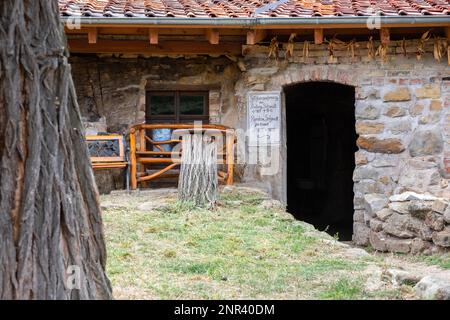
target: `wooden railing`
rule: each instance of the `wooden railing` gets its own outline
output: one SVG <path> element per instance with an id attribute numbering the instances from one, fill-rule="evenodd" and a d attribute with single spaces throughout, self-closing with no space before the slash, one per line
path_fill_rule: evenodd
<path id="1" fill-rule="evenodd" d="M 172 178 L 178 176 L 178 173 L 171 173 L 174 169 L 180 165 L 181 153 L 182 151 L 180 145 L 182 138 L 173 140 L 172 138 L 162 141 L 156 141 L 152 136 L 152 132 L 157 129 L 168 129 L 177 136 L 181 136 L 187 132 L 207 133 L 211 132 L 222 136 L 223 145 L 219 147 L 218 154 L 218 165 L 224 166 L 224 170 L 218 170 L 218 177 L 220 181 L 228 185 L 233 184 L 234 161 L 234 148 L 236 140 L 235 130 L 219 125 L 203 125 L 198 128 L 190 124 L 140 124 L 133 126 L 130 130 L 130 175 L 131 189 L 136 189 L 139 184 L 144 184 L 152 180 L 159 178 Z M 170 146 L 170 152 L 164 146 Z"/>

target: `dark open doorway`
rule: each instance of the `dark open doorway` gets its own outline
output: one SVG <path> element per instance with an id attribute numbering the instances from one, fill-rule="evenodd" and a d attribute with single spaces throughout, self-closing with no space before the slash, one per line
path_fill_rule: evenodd
<path id="1" fill-rule="evenodd" d="M 297 218 L 310 223 L 321 230 L 325 230 L 332 235 L 338 234 L 340 240 L 351 240 L 353 217 L 353 184 L 352 177 L 354 169 L 354 154 L 357 149 L 356 142 L 354 102 L 355 104 L 355 91 L 353 87 L 330 82 L 309 82 L 285 87 L 286 105 L 287 151 L 287 199 L 288 211 Z"/>

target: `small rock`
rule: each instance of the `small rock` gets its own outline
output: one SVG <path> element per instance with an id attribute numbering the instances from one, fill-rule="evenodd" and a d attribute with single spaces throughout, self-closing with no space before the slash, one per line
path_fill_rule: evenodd
<path id="1" fill-rule="evenodd" d="M 417 284 L 421 279 L 421 277 L 420 276 L 403 270 L 395 269 L 390 269 L 385 272 L 385 274 L 388 280 L 390 280 L 393 285 L 393 286 L 398 287 L 402 285 L 408 285 L 413 286 Z"/>
<path id="2" fill-rule="evenodd" d="M 433 212 L 428 212 L 425 217 L 425 224 L 433 230 L 438 231 L 442 231 L 444 228 L 445 223 L 444 220 L 443 216 L 437 213 Z"/>
<path id="3" fill-rule="evenodd" d="M 401 202 L 413 200 L 417 200 L 432 201 L 437 199 L 436 197 L 428 194 L 419 194 L 411 191 L 407 191 L 400 194 L 394 195 L 388 199 L 392 202 Z"/>
<path id="4" fill-rule="evenodd" d="M 429 98 L 436 99 L 440 97 L 440 86 L 437 84 L 427 84 L 422 87 L 418 88 L 417 88 L 415 93 L 417 98 L 421 99 L 424 98 Z"/>
<path id="5" fill-rule="evenodd" d="M 450 224 L 450 207 L 449 205 L 443 215 L 444 220 L 445 222 Z"/>
<path id="6" fill-rule="evenodd" d="M 365 223 L 357 222 L 356 221 L 353 225 L 353 234 L 352 239 L 355 244 L 363 246 L 367 245 L 369 242 L 369 234 L 370 230 Z"/>
<path id="7" fill-rule="evenodd" d="M 411 216 L 416 217 L 421 219 L 425 219 L 426 215 L 432 210 L 432 206 L 431 202 L 417 201 L 410 201 L 408 206 L 408 210 L 411 215 Z"/>
<path id="8" fill-rule="evenodd" d="M 271 199 L 266 199 L 268 200 L 263 200 L 260 205 L 262 208 L 267 210 L 272 209 L 282 209 L 285 207 L 282 203 L 282 202 L 277 200 Z"/>
<path id="9" fill-rule="evenodd" d="M 423 252 L 426 250 L 430 249 L 431 245 L 430 242 L 422 240 L 421 238 L 416 238 L 412 240 L 411 245 L 411 254 L 415 255 Z"/>
<path id="10" fill-rule="evenodd" d="M 403 214 L 408 214 L 409 212 L 409 208 L 408 210 L 409 204 L 409 202 L 392 202 L 388 204 L 390 210 Z"/>
<path id="11" fill-rule="evenodd" d="M 450 247 L 450 227 L 446 227 L 443 231 L 438 232 L 434 232 L 432 236 L 432 239 L 435 244 L 442 247 Z"/>
<path id="12" fill-rule="evenodd" d="M 438 128 L 433 130 L 417 130 L 414 135 L 408 148 L 409 152 L 412 157 L 423 156 L 429 155 L 438 154 L 442 152 L 444 143 L 443 139 L 442 134 Z"/>
<path id="13" fill-rule="evenodd" d="M 375 137 L 370 137 L 360 136 L 357 140 L 357 145 L 362 149 L 372 152 L 376 153 L 397 154 L 403 152 L 405 149 L 401 140 L 399 139 L 391 138 L 383 139 L 379 139 Z"/>
<path id="14" fill-rule="evenodd" d="M 343 253 L 344 256 L 350 258 L 357 258 L 368 257 L 371 255 L 364 250 L 365 249 L 357 248 L 350 248 L 346 250 Z"/>
<path id="15" fill-rule="evenodd" d="M 386 239 L 386 246 L 387 250 L 391 252 L 402 253 L 409 253 L 411 249 L 411 245 L 412 241 L 411 239 L 398 239 L 390 237 Z"/>
<path id="16" fill-rule="evenodd" d="M 388 199 L 384 196 L 383 196 L 376 194 L 368 194 L 364 196 L 364 197 L 366 213 L 370 216 L 373 217 L 377 212 L 386 207 L 388 203 Z"/>
<path id="17" fill-rule="evenodd" d="M 383 226 L 383 230 L 387 233 L 396 237 L 401 238 L 411 238 L 415 235 L 412 231 L 408 230 L 408 228 L 410 221 L 410 217 L 407 215 L 403 215 L 395 213 L 395 214 L 391 215 L 385 222 Z"/>
<path id="18" fill-rule="evenodd" d="M 423 299 L 438 300 L 450 300 L 450 281 L 440 278 L 433 276 L 426 276 L 420 280 L 414 288 L 418 296 Z"/>
<path id="19" fill-rule="evenodd" d="M 151 201 L 147 202 L 145 202 L 137 206 L 137 209 L 140 211 L 150 211 L 159 209 L 163 209 L 167 207 L 167 204 L 159 202 Z"/>
<path id="20" fill-rule="evenodd" d="M 383 222 L 379 220 L 375 219 L 371 219 L 370 222 L 370 226 L 371 230 L 375 231 L 376 232 L 382 231 L 383 227 Z"/>
<path id="21" fill-rule="evenodd" d="M 432 205 L 432 210 L 438 213 L 443 214 L 444 214 L 448 206 L 448 202 L 446 202 L 440 199 L 438 199 L 434 201 Z"/>
<path id="22" fill-rule="evenodd" d="M 370 244 L 375 250 L 383 252 L 387 251 L 386 242 L 387 237 L 385 233 L 383 232 L 377 232 L 371 231 L 369 235 L 369 238 Z"/>
<path id="23" fill-rule="evenodd" d="M 385 93 L 383 97 L 383 101 L 387 102 L 390 101 L 396 102 L 397 101 L 408 101 L 412 98 L 411 97 L 410 93 L 407 87 L 401 87 L 394 90 Z"/>
<path id="24" fill-rule="evenodd" d="M 394 211 L 388 208 L 383 208 L 383 209 L 379 211 L 376 213 L 376 217 L 382 221 L 386 221 L 386 219 L 392 215 Z"/>

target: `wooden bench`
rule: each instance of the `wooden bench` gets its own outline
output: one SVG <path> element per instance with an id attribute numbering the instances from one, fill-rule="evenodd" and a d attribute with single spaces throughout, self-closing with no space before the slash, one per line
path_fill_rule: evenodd
<path id="1" fill-rule="evenodd" d="M 136 189 L 140 183 L 144 185 L 150 181 L 159 178 L 169 178 L 177 177 L 179 173 L 180 159 L 180 151 L 172 151 L 172 148 L 181 142 L 181 140 L 172 140 L 171 136 L 159 141 L 153 136 L 153 132 L 158 129 L 167 130 L 171 132 L 178 131 L 195 130 L 194 126 L 189 124 L 140 124 L 133 126 L 130 130 L 130 173 L 131 189 Z M 212 130 L 222 134 L 224 143 L 222 150 L 219 150 L 218 159 L 218 163 L 223 164 L 224 169 L 218 171 L 218 177 L 219 181 L 229 185 L 233 184 L 234 156 L 234 148 L 236 140 L 235 130 L 219 125 L 203 125 L 200 130 Z"/>
<path id="2" fill-rule="evenodd" d="M 86 136 L 86 139 L 91 160 L 92 164 L 94 170 L 109 169 L 119 168 L 120 169 L 124 169 L 128 168 L 128 163 L 125 150 L 124 141 L 124 137 L 121 135 L 99 135 L 95 136 Z"/>

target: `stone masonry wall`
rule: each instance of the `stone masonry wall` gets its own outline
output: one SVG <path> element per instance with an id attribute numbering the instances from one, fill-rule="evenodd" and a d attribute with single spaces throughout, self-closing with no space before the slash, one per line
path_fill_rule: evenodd
<path id="1" fill-rule="evenodd" d="M 130 125 L 145 121 L 145 91 L 148 86 L 203 85 L 210 87 L 210 105 L 211 121 L 246 130 L 247 93 L 251 91 L 283 91 L 284 86 L 311 81 L 330 81 L 355 87 L 355 108 L 358 151 L 355 155 L 354 188 L 354 242 L 363 245 L 369 244 L 380 250 L 415 252 L 429 248 L 450 246 L 445 238 L 450 230 L 443 213 L 430 208 L 435 200 L 444 201 L 450 198 L 449 179 L 450 175 L 450 69 L 445 58 L 439 62 L 433 58 L 433 42 L 427 42 L 420 60 L 416 58 L 418 40 L 390 41 L 386 58 L 371 55 L 367 42 L 358 42 L 351 51 L 348 47 L 335 47 L 331 58 L 328 45 L 309 45 L 309 56 L 304 56 L 303 43 L 295 44 L 293 57 L 285 60 L 281 49 L 279 59 L 268 58 L 268 46 L 243 46 L 243 58 L 210 57 L 175 58 L 161 57 L 72 57 L 74 77 L 83 117 L 89 122 L 98 122 L 101 131 L 105 127 L 108 132 L 125 132 Z M 262 184 L 278 199 L 285 200 L 286 192 L 284 177 L 286 150 L 282 149 L 279 157 L 281 168 L 277 174 L 263 177 L 260 165 L 243 165 L 237 171 L 244 181 Z M 420 198 L 401 202 L 421 201 L 420 195 L 433 195 L 433 200 L 422 204 L 428 212 L 417 216 L 413 204 L 411 209 L 395 210 L 396 196 L 414 191 Z M 421 220 L 422 234 L 405 221 L 404 226 L 409 232 L 408 237 L 390 228 L 409 216 Z M 429 226 L 440 220 L 440 213 L 445 222 L 434 229 Z M 420 241 L 425 241 L 420 250 L 416 244 Z M 372 199 L 376 199 L 377 206 L 372 207 Z M 379 46 L 379 42 L 373 42 L 374 48 Z"/>
<path id="2" fill-rule="evenodd" d="M 248 92 L 261 90 L 282 91 L 284 86 L 309 81 L 330 81 L 354 86 L 356 95 L 355 110 L 358 151 L 355 155 L 354 188 L 354 241 L 361 245 L 370 244 L 380 250 L 408 252 L 418 250 L 417 239 L 425 241 L 420 250 L 433 246 L 432 236 L 443 238 L 449 235 L 450 227 L 431 229 L 422 221 L 423 228 L 427 230 L 427 237 L 419 236 L 413 232 L 407 240 L 394 232 L 380 233 L 384 225 L 395 225 L 397 215 L 406 215 L 410 212 L 398 212 L 392 209 L 394 213 L 390 219 L 382 221 L 376 217 L 377 211 L 370 209 L 366 198 L 375 197 L 382 205 L 378 210 L 388 208 L 389 197 L 411 191 L 421 194 L 431 194 L 441 199 L 450 199 L 449 175 L 450 139 L 450 69 L 446 61 L 434 61 L 432 43 L 425 46 L 426 52 L 417 60 L 417 39 L 404 42 L 391 40 L 385 60 L 378 56 L 369 57 L 368 42 L 360 42 L 355 46 L 354 55 L 346 48 L 334 49 L 333 57 L 328 56 L 330 52 L 326 44 L 309 46 L 309 57 L 303 56 L 303 44 L 295 44 L 293 59 L 284 60 L 282 55 L 278 60 L 268 58 L 268 48 L 264 46 L 248 46 L 243 49 L 246 72 L 236 85 L 240 124 L 245 128 L 246 108 L 246 96 Z M 266 181 L 273 193 L 282 199 L 285 193 L 282 172 L 276 176 L 268 177 L 260 176 L 258 165 L 246 170 L 246 177 Z M 450 247 L 447 237 L 446 241 L 434 241 L 435 246 Z M 280 162 L 284 163 L 285 152 L 281 152 Z M 377 239 L 381 238 L 384 244 L 380 245 Z M 376 41 L 374 48 L 380 46 Z M 426 203 L 427 209 L 432 204 Z"/>
<path id="3" fill-rule="evenodd" d="M 95 134 L 102 131 L 120 133 L 126 133 L 131 125 L 145 122 L 145 100 L 146 90 L 153 88 L 175 89 L 185 86 L 195 86 L 200 89 L 209 90 L 210 123 L 230 123 L 226 116 L 234 106 L 233 95 L 234 84 L 239 75 L 239 71 L 234 62 L 225 57 L 214 58 L 210 57 L 178 57 L 174 58 L 162 57 L 140 57 L 133 55 L 122 55 L 118 56 L 108 55 L 82 55 L 72 57 L 71 61 L 75 86 L 81 111 L 88 134 Z"/>

